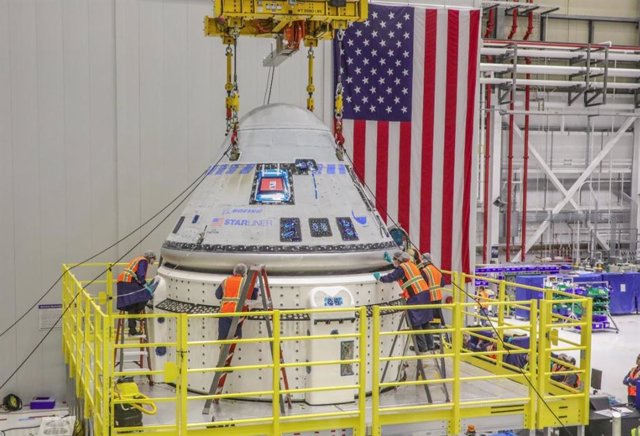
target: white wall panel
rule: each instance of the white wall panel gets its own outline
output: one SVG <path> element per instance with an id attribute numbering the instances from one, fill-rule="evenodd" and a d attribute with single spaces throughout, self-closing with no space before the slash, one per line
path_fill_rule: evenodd
<path id="1" fill-rule="evenodd" d="M 88 39 L 88 56 L 86 61 L 88 66 L 89 120 L 89 139 L 85 146 L 91 157 L 85 165 L 89 166 L 91 177 L 91 192 L 87 206 L 87 213 L 90 214 L 88 224 L 91 228 L 92 239 L 91 254 L 113 243 L 117 235 L 117 215 L 116 178 L 116 128 L 115 33 L 114 23 L 115 11 L 113 0 L 93 0 L 89 2 L 84 1 L 88 8 L 86 19 L 88 27 L 86 36 L 79 36 Z M 116 251 L 112 250 L 101 257 L 112 259 Z"/>
<path id="2" fill-rule="evenodd" d="M 42 280 L 29 288 L 28 299 L 30 304 L 40 290 L 49 288 L 54 279 L 60 274 L 60 259 L 66 259 L 67 247 L 67 210 L 64 206 L 66 195 L 65 131 L 64 100 L 64 71 L 63 60 L 61 56 L 63 46 L 62 5 L 57 0 L 38 1 L 36 15 L 36 38 L 38 62 L 37 74 L 39 163 L 40 173 L 39 181 L 40 213 L 38 226 L 41 230 L 41 248 Z M 48 380 L 59 380 L 64 371 L 62 362 L 55 357 L 60 348 L 60 332 L 55 330 L 32 359 L 36 364 L 35 371 L 46 389 L 37 391 L 43 394 L 55 394 L 55 387 L 48 384 Z M 60 288 L 56 287 L 43 302 L 48 303 L 60 303 Z M 24 370 L 21 384 L 31 376 Z M 35 345 L 29 342 L 30 348 Z"/>
<path id="3" fill-rule="evenodd" d="M 214 73 L 220 69 L 223 52 L 219 41 L 203 37 L 203 17 L 211 11 L 211 2 L 207 0 L 187 1 L 187 22 L 186 31 L 188 48 L 186 63 L 188 90 L 186 124 L 187 143 L 180 145 L 184 148 L 188 147 L 187 166 L 190 170 L 188 179 L 207 163 L 212 161 L 224 131 L 224 126 L 213 122 L 224 118 L 224 105 L 220 99 L 221 91 L 219 81 L 214 81 Z M 173 187 L 176 193 L 178 187 Z"/>
<path id="4" fill-rule="evenodd" d="M 141 0 L 139 4 L 139 22 L 134 24 L 140 26 L 139 41 L 140 50 L 139 57 L 140 76 L 134 80 L 139 80 L 140 140 L 139 151 L 140 155 L 134 157 L 134 162 L 139 162 L 132 170 L 137 176 L 132 185 L 131 196 L 137 199 L 141 219 L 150 216 L 161 206 L 157 200 L 168 193 L 167 188 L 184 169 L 184 160 L 179 157 L 171 162 L 173 155 L 169 156 L 167 146 L 170 137 L 176 138 L 173 129 L 179 129 L 169 115 L 174 113 L 172 108 L 164 107 L 168 104 L 182 106 L 181 101 L 169 102 L 165 99 L 172 94 L 179 95 L 174 89 L 178 80 L 170 75 L 174 72 L 168 64 L 171 60 L 168 54 L 175 54 L 175 50 L 171 45 L 171 40 L 181 38 L 176 32 L 176 24 L 181 17 L 172 17 L 176 20 L 169 20 L 166 10 L 171 4 L 184 2 L 160 2 L 156 0 Z M 148 240 L 143 243 L 144 247 L 157 246 Z M 159 242 L 162 236 L 160 231 L 155 236 L 155 241 Z M 184 60 L 176 59 L 174 63 L 184 65 Z"/>
<path id="5" fill-rule="evenodd" d="M 140 148 L 140 59 L 141 52 L 139 41 L 141 30 L 139 21 L 141 2 L 129 1 L 115 1 L 115 46 L 116 58 L 114 67 L 116 72 L 116 138 L 117 210 L 118 214 L 117 221 L 118 235 L 119 239 L 133 230 L 141 222 L 139 172 L 141 155 Z M 119 252 L 125 252 L 132 244 L 127 241 L 119 245 Z M 133 238 L 139 238 L 139 231 Z M 146 82 L 153 77 L 145 77 Z"/>
<path id="6" fill-rule="evenodd" d="M 67 210 L 72 211 L 67 217 L 67 255 L 70 259 L 86 257 L 92 250 L 92 240 L 94 236 L 94 228 L 91 221 L 93 196 L 92 185 L 91 161 L 92 157 L 91 150 L 90 74 L 89 65 L 89 25 L 87 21 L 89 2 L 82 0 L 71 0 L 62 2 L 63 10 L 63 49 L 62 54 L 64 73 L 64 98 L 67 193 L 66 198 Z M 82 206 L 78 208 L 80 199 Z"/>
<path id="7" fill-rule="evenodd" d="M 41 175 L 40 171 L 38 133 L 38 108 L 37 79 L 38 73 L 36 29 L 36 5 L 34 0 L 10 3 L 10 27 L 11 77 L 10 81 L 13 97 L 11 101 L 14 180 L 13 191 L 14 237 L 16 312 L 23 313 L 32 303 L 33 289 L 39 288 L 42 282 L 41 263 L 40 193 L 39 188 Z M 37 326 L 36 312 L 31 312 L 21 324 L 28 327 L 21 330 L 15 351 L 17 360 L 25 358 L 39 338 L 40 332 L 32 327 Z M 16 384 L 34 383 L 38 386 L 42 386 L 40 367 L 36 354 L 23 368 L 16 378 Z"/>
<path id="8" fill-rule="evenodd" d="M 14 229 L 13 176 L 12 104 L 13 94 L 11 84 L 12 71 L 11 52 L 11 35 L 8 0 L 0 0 L 0 205 L 0 241 L 0 275 L 2 279 L 0 294 L 3 302 L 0 306 L 0 332 L 6 329 L 9 324 L 15 321 L 16 313 Z M 0 338 L 0 379 L 3 384 L 17 363 L 17 359 L 15 355 L 17 335 L 14 329 Z M 15 389 L 16 382 L 12 381 L 6 387 L 7 391 Z"/>

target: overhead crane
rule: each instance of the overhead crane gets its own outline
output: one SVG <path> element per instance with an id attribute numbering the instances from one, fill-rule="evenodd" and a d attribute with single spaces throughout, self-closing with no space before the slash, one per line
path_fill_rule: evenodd
<path id="1" fill-rule="evenodd" d="M 276 48 L 264 62 L 265 66 L 277 66 L 299 49 L 301 44 L 309 48 L 308 59 L 307 109 L 313 111 L 315 86 L 313 82 L 314 50 L 320 40 L 331 40 L 338 32 L 338 40 L 351 22 L 366 21 L 368 13 L 367 0 L 229 0 L 214 0 L 213 16 L 206 16 L 204 22 L 204 31 L 206 36 L 219 36 L 226 45 L 226 81 L 225 85 L 226 135 L 231 134 L 231 145 L 230 156 L 233 161 L 239 158 L 238 135 L 239 90 L 237 79 L 237 41 L 240 36 L 247 36 L 275 38 L 277 42 Z M 334 133 L 338 156 L 342 158 L 344 139 L 342 133 L 342 91 L 341 80 L 336 84 Z"/>

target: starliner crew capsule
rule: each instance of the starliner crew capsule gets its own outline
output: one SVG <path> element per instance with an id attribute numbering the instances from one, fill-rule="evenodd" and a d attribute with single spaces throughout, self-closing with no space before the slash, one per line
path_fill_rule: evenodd
<path id="1" fill-rule="evenodd" d="M 374 304 L 393 304 L 399 301 L 397 285 L 376 283 L 371 273 L 388 267 L 383 254 L 398 249 L 383 220 L 347 160 L 338 160 L 332 133 L 312 112 L 291 105 L 275 104 L 255 109 L 241 120 L 238 135 L 241 154 L 236 161 L 226 156 L 208 171 L 207 177 L 193 194 L 162 247 L 162 264 L 158 271 L 161 280 L 154 297 L 155 312 L 217 313 L 221 304 L 213 292 L 238 263 L 266 265 L 275 309 L 295 309 L 331 306 L 370 306 Z M 325 385 L 354 384 L 358 365 L 335 365 L 331 367 L 294 367 L 289 374 L 290 389 Z M 283 341 L 283 353 L 288 361 L 356 359 L 360 352 L 357 341 L 343 340 L 326 347 L 310 346 L 307 341 Z M 282 335 L 348 333 L 357 331 L 358 325 L 353 313 L 344 313 L 345 320 L 318 323 L 308 316 L 283 316 Z M 268 370 L 238 371 L 229 374 L 224 392 L 246 392 L 270 389 L 271 377 Z M 234 358 L 246 365 L 270 362 L 271 356 L 267 343 L 238 345 Z M 192 348 L 189 353 L 190 368 L 214 367 L 218 359 L 219 347 Z M 328 404 L 353 401 L 354 392 L 347 390 L 341 394 L 331 393 L 329 398 L 318 392 L 298 395 L 293 398 L 313 404 Z M 216 340 L 218 323 L 212 319 L 190 323 L 189 340 Z M 154 341 L 175 340 L 175 327 L 168 319 L 163 322 L 155 322 L 152 329 Z M 248 317 L 243 327 L 243 337 L 267 337 L 265 321 Z M 190 373 L 189 389 L 208 393 L 212 378 L 212 373 Z M 161 368 L 165 360 L 174 360 L 173 350 L 155 349 L 156 368 Z M 383 328 L 390 330 L 398 326 L 398 314 L 382 316 Z M 380 346 L 382 354 L 388 353 L 391 337 Z M 222 144 L 221 152 L 229 147 L 228 139 Z"/>

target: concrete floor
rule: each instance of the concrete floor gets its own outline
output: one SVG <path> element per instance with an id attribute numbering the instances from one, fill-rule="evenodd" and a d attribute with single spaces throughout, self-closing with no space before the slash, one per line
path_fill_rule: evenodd
<path id="1" fill-rule="evenodd" d="M 603 371 L 602 382 L 602 392 L 613 396 L 626 403 L 627 394 L 626 387 L 622 383 L 623 378 L 635 364 L 636 358 L 640 352 L 640 315 L 626 315 L 613 317 L 620 330 L 620 333 L 610 332 L 594 332 L 592 336 L 592 355 L 591 359 L 592 367 Z M 562 333 L 567 334 L 577 335 L 571 333 Z"/>

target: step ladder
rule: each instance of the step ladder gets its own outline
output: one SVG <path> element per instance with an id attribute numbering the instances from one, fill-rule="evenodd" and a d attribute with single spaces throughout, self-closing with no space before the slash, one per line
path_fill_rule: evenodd
<path id="1" fill-rule="evenodd" d="M 433 320 L 430 323 L 430 328 L 446 328 L 441 308 L 435 308 Z M 415 351 L 418 356 L 418 347 L 416 338 L 414 334 L 410 334 L 404 345 L 402 353 L 403 357 L 408 355 L 410 343 L 413 346 Z M 442 379 L 446 378 L 446 367 L 444 357 L 433 358 L 437 372 Z M 420 378 L 427 380 L 426 372 L 424 366 L 423 359 L 416 359 L 416 379 Z M 397 331 L 402 331 L 413 330 L 408 320 L 408 314 L 404 310 Z M 406 362 L 400 359 L 396 381 L 403 381 L 406 377 L 405 368 Z M 437 333 L 428 333 L 434 336 L 438 336 L 440 347 L 440 351 L 444 349 L 445 340 L 448 340 L 448 336 L 445 331 Z M 395 335 L 388 357 L 392 357 L 400 335 Z M 423 385 L 428 402 L 433 403 L 432 398 L 428 383 Z M 384 382 L 391 361 L 387 360 L 381 378 L 381 383 Z M 442 389 L 447 403 L 450 399 L 446 383 L 442 382 Z M 430 354 L 435 355 L 435 350 L 422 354 Z"/>
<path id="2" fill-rule="evenodd" d="M 241 288 L 236 306 L 236 310 L 243 308 L 249 294 L 255 288 L 257 282 L 262 298 L 263 310 L 268 311 L 274 310 L 269 286 L 268 279 L 264 265 L 254 265 L 249 270 Z M 237 343 L 235 343 L 221 345 L 217 368 L 225 367 L 230 367 Z M 228 371 L 217 371 L 215 375 L 209 390 L 209 395 L 217 395 L 222 393 L 228 373 Z M 233 317 L 226 340 L 234 339 L 238 326 L 244 322 L 245 317 Z M 285 390 L 289 389 L 288 379 L 285 367 L 281 367 L 281 382 L 284 386 Z M 269 337 L 273 338 L 273 327 L 271 317 L 265 315 L 265 321 Z M 210 413 L 210 409 L 213 402 L 218 404 L 219 400 L 207 399 L 204 406 L 202 413 L 206 415 Z M 289 409 L 293 408 L 291 396 L 288 392 L 284 397 Z M 280 408 L 282 413 L 284 413 L 284 408 L 283 395 L 280 393 Z M 284 364 L 284 356 L 281 349 L 280 358 L 280 363 Z M 271 352 L 273 357 L 273 348 L 270 347 Z"/>
<path id="3" fill-rule="evenodd" d="M 119 318 L 116 325 L 116 334 L 115 336 L 116 344 L 127 344 L 136 343 L 140 344 L 140 348 L 118 348 L 114 349 L 114 367 L 119 366 L 118 370 L 121 372 L 137 371 L 143 369 L 152 370 L 150 348 L 143 345 L 149 343 L 149 337 L 147 323 L 147 318 L 139 318 L 138 321 L 142 334 L 135 336 L 128 336 L 125 331 L 125 322 L 129 319 Z M 138 366 L 135 368 L 125 368 L 125 363 L 132 363 Z M 154 385 L 152 375 L 148 373 L 147 378 L 150 385 Z M 120 315 L 127 315 L 127 311 L 120 311 Z M 144 310 L 139 314 L 143 315 L 147 312 Z"/>

